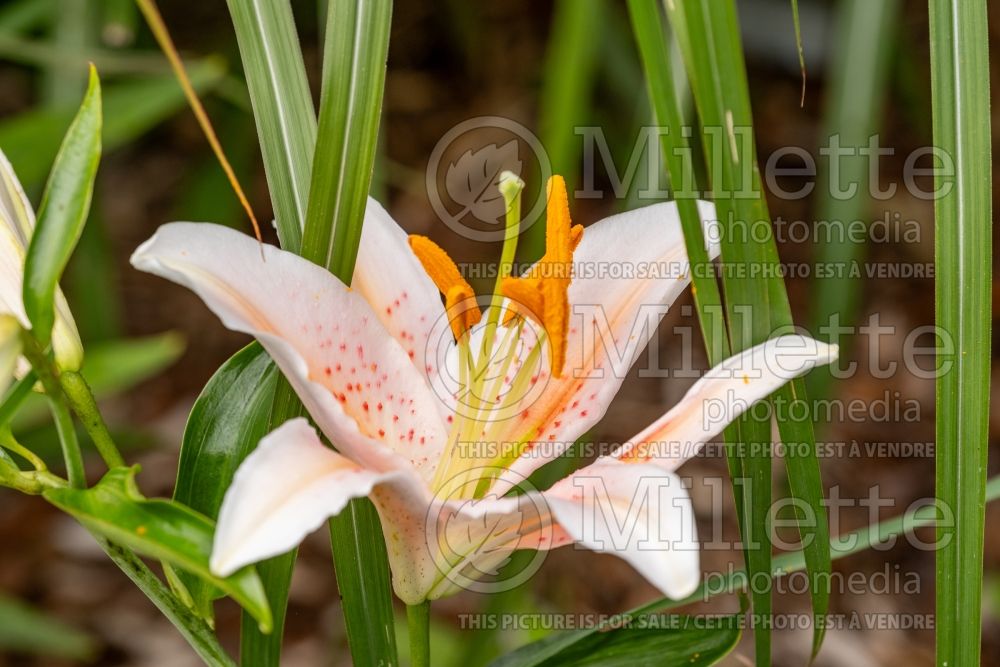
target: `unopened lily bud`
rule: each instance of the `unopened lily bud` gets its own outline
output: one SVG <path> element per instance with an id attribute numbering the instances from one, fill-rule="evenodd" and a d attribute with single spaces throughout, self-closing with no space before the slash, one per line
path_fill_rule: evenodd
<path id="1" fill-rule="evenodd" d="M 0 150 L 0 315 L 11 315 L 23 328 L 30 328 L 22 303 L 22 288 L 25 256 L 35 225 L 34 212 L 6 156 Z M 55 297 L 56 318 L 53 328 L 52 342 L 55 359 L 59 369 L 71 371 L 79 370 L 83 357 L 83 348 L 76 325 L 61 289 L 57 289 Z"/>
<path id="2" fill-rule="evenodd" d="M 0 394 L 5 393 L 13 378 L 21 350 L 20 325 L 16 318 L 11 315 L 0 315 Z"/>

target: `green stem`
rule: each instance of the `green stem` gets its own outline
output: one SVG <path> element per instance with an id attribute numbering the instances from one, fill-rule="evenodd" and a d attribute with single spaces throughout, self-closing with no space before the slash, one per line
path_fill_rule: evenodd
<path id="1" fill-rule="evenodd" d="M 36 373 L 30 371 L 14 385 L 0 403 L 0 425 L 8 424 L 18 409 L 31 393 L 31 391 L 37 379 Z"/>
<path id="2" fill-rule="evenodd" d="M 62 396 L 49 394 L 48 399 L 62 449 L 69 483 L 72 488 L 86 488 L 86 480 L 82 455 L 73 422 L 69 411 L 62 400 Z"/>
<path id="3" fill-rule="evenodd" d="M 62 389 L 67 397 L 73 410 L 81 421 L 84 427 L 102 458 L 109 468 L 124 466 L 125 463 L 112 438 L 105 422 L 98 408 L 92 392 L 88 384 L 80 373 L 73 371 L 64 371 L 58 376 Z"/>
<path id="4" fill-rule="evenodd" d="M 22 457 L 34 467 L 36 471 L 46 471 L 47 467 L 44 461 L 33 452 L 19 443 L 13 435 L 9 427 L 0 426 L 0 447 L 16 454 Z"/>
<path id="5" fill-rule="evenodd" d="M 429 619 L 430 601 L 425 601 L 414 605 L 407 605 L 407 613 L 410 649 L 411 667 L 426 667 L 430 666 Z"/>
<path id="6" fill-rule="evenodd" d="M 28 332 L 22 334 L 23 354 L 32 367 L 43 387 L 48 398 L 61 445 L 70 486 L 76 488 L 84 488 L 86 484 L 82 455 L 70 413 L 64 401 L 64 395 L 58 381 L 52 362 L 39 343 Z"/>
<path id="7" fill-rule="evenodd" d="M 95 535 L 101 547 L 111 559 L 154 604 L 163 614 L 181 633 L 206 664 L 212 667 L 235 667 L 236 663 L 227 655 L 208 625 L 180 601 L 166 586 L 132 551 L 110 542 L 101 536 Z"/>

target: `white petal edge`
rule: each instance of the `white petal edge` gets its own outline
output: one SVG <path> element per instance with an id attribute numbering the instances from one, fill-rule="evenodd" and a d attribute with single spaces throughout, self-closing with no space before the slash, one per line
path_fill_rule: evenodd
<path id="1" fill-rule="evenodd" d="M 674 470 L 687 459 L 697 454 L 704 445 L 758 401 L 765 398 L 791 380 L 803 375 L 816 366 L 832 363 L 838 356 L 838 347 L 802 335 L 794 334 L 774 338 L 731 357 L 709 371 L 693 385 L 681 401 L 659 419 L 631 439 L 611 456 L 615 458 L 653 462 L 667 470 Z"/>
<path id="2" fill-rule="evenodd" d="M 132 255 L 132 265 L 192 289 L 228 328 L 255 336 L 276 361 L 323 432 L 331 439 L 342 453 L 372 469 L 396 468 L 392 455 L 405 456 L 429 478 L 447 434 L 438 412 L 436 399 L 399 344 L 386 332 L 363 297 L 346 287 L 325 270 L 293 254 L 256 241 L 227 227 L 205 223 L 172 223 L 163 226 Z M 355 355 L 355 346 L 364 363 L 341 359 L 342 355 Z M 350 371 L 356 364 L 357 376 Z"/>
<path id="3" fill-rule="evenodd" d="M 325 446 L 305 418 L 297 418 L 286 423 L 261 440 L 258 447 L 242 463 L 225 495 L 220 511 L 210 563 L 211 572 L 219 576 L 228 576 L 242 567 L 289 551 L 330 517 L 339 513 L 351 499 L 367 496 L 375 486 L 396 476 L 397 472 L 376 472 L 361 467 Z"/>
<path id="4" fill-rule="evenodd" d="M 682 599 L 695 591 L 701 580 L 697 532 L 690 498 L 680 478 L 653 465 L 627 464 L 611 460 L 603 460 L 577 471 L 543 493 L 554 517 L 576 543 L 590 550 L 614 555 L 626 561 L 665 595 L 673 599 Z"/>

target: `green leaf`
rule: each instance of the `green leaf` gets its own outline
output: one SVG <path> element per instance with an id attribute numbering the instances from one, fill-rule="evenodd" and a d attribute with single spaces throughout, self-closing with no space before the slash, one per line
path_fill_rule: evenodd
<path id="1" fill-rule="evenodd" d="M 801 30 L 801 26 L 799 13 L 798 0 L 791 0 L 791 4 L 796 45 L 801 77 L 801 91 L 800 106 L 804 107 L 805 103 L 807 74 Z"/>
<path id="2" fill-rule="evenodd" d="M 335 2 L 328 5 L 319 124 L 311 184 L 301 255 L 328 269 L 346 283 L 352 277 L 372 175 L 383 95 L 392 7 L 392 0 L 366 0 L 362 2 Z"/>
<path id="3" fill-rule="evenodd" d="M 619 617 L 626 625 L 617 629 L 593 629 L 557 634 L 521 648 L 491 663 L 491 667 L 556 667 L 560 666 L 645 667 L 695 667 L 713 665 L 733 650 L 741 637 L 740 616 L 697 617 L 672 615 L 647 615 L 639 617 Z"/>
<path id="4" fill-rule="evenodd" d="M 626 619 L 640 617 L 658 610 L 669 610 L 704 601 L 715 595 L 736 593 L 744 589 L 748 581 L 746 569 L 729 572 L 719 580 L 706 581 L 693 593 L 686 598 L 678 600 L 661 598 L 632 609 L 591 629 L 561 632 L 524 646 L 505 657 L 492 667 L 505 667 L 538 664 L 529 660 L 544 660 L 588 635 L 605 631 Z M 837 537 L 827 544 L 835 561 L 867 550 L 877 545 L 887 545 L 900 536 L 912 534 L 918 528 L 935 525 L 943 519 L 942 513 L 929 503 L 918 507 L 906 513 Z M 806 568 L 806 557 L 802 551 L 784 553 L 774 559 L 772 574 L 777 578 Z M 986 487 L 986 502 L 1000 499 L 1000 476 L 989 481 Z M 522 656 L 525 662 L 502 662 L 516 655 Z"/>
<path id="5" fill-rule="evenodd" d="M 245 568 L 227 578 L 220 578 L 211 574 L 208 566 L 214 530 L 214 523 L 203 515 L 175 501 L 162 499 L 145 499 L 134 482 L 138 467 L 111 469 L 95 487 L 87 489 L 49 489 L 43 495 L 49 502 L 74 517 L 89 529 L 139 553 L 158 559 L 199 576 L 225 592 L 254 616 L 265 631 L 271 627 L 272 619 L 260 580 L 253 568 Z"/>
<path id="6" fill-rule="evenodd" d="M 299 252 L 308 203 L 310 176 L 316 139 L 316 118 L 289 0 L 227 0 L 234 25 L 257 125 L 264 165 L 282 247 L 293 252 Z"/>
<path id="7" fill-rule="evenodd" d="M 930 0 L 931 76 L 934 146 L 952 165 L 935 173 L 935 316 L 939 335 L 950 343 L 950 349 L 938 350 L 936 386 L 936 493 L 940 503 L 953 512 L 954 522 L 939 527 L 936 569 L 936 607 L 937 665 L 974 666 L 980 664 L 981 610 L 986 482 L 989 435 L 991 347 L 992 241 L 992 178 L 987 3 L 983 0 Z"/>
<path id="8" fill-rule="evenodd" d="M 67 659 L 88 662 L 92 657 L 96 648 L 95 641 L 87 634 L 39 611 L 17 600 L 0 594 L 0 653 L 17 653 Z"/>
<path id="9" fill-rule="evenodd" d="M 729 333 L 733 350 L 738 352 L 792 327 L 793 321 L 786 291 L 778 270 L 779 260 L 773 234 L 742 241 L 736 225 L 752 225 L 770 221 L 753 141 L 750 102 L 735 5 L 732 0 L 699 0 L 687 3 L 667 3 L 667 12 L 684 56 L 702 126 L 711 132 L 704 143 L 710 173 L 719 177 L 712 185 L 719 216 L 723 226 L 721 243 L 723 264 L 734 266 L 722 272 Z M 770 479 L 770 424 L 768 420 L 746 415 L 739 422 L 741 444 L 751 445 L 749 453 L 730 466 L 743 479 L 741 525 L 746 560 L 752 574 L 768 574 L 771 569 L 768 517 L 771 496 Z M 799 532 L 810 554 L 808 561 L 812 574 L 829 572 L 826 511 L 821 502 L 822 490 L 812 422 L 808 420 L 794 422 L 782 413 L 777 420 L 781 441 L 803 447 L 804 454 L 786 460 L 792 493 L 808 504 L 815 521 L 799 522 Z M 829 577 L 810 576 L 814 619 L 825 615 L 829 602 Z M 805 404 L 805 383 L 800 378 L 776 391 L 774 405 Z M 770 630 L 766 623 L 754 629 L 757 665 L 770 665 Z M 765 619 L 771 612 L 771 591 L 763 589 L 752 594 L 755 617 Z M 823 623 L 815 622 L 812 652 L 818 651 L 823 637 Z M 762 274 L 756 280 L 739 277 L 745 268 L 747 275 Z"/>
<path id="10" fill-rule="evenodd" d="M 88 214 L 101 150 L 101 125 L 102 119 L 100 86 L 96 71 L 92 67 L 87 91 L 78 113 L 67 133 L 55 161 L 40 207 L 37 226 L 29 244 L 25 260 L 23 294 L 25 312 L 31 322 L 34 336 L 45 346 L 49 342 L 54 321 L 54 299 L 58 282 L 80 236 Z"/>
<path id="11" fill-rule="evenodd" d="M 353 662 L 356 665 L 398 665 L 389 564 L 379 517 L 374 505 L 366 497 L 352 501 L 329 522 L 333 557 Z"/>
<path id="12" fill-rule="evenodd" d="M 268 414 L 277 376 L 277 368 L 258 343 L 254 343 L 240 351 L 219 368 L 203 389 L 192 409 L 184 432 L 173 499 L 212 519 L 216 519 L 225 493 L 231 483 L 237 467 L 267 432 Z M 204 580 L 180 573 L 180 577 L 191 596 L 196 609 L 207 608 L 216 595 L 216 588 Z"/>
<path id="13" fill-rule="evenodd" d="M 203 620 L 197 616 L 163 584 L 142 560 L 131 551 L 109 541 L 103 537 L 97 536 L 98 543 L 109 557 L 147 597 L 168 620 L 174 625 L 208 667 L 235 667 L 235 662 L 225 653 L 211 629 Z"/>
<path id="14" fill-rule="evenodd" d="M 897 0 L 846 0 L 837 5 L 837 19 L 829 75 L 831 88 L 826 94 L 822 136 L 824 141 L 838 135 L 841 146 L 855 148 L 866 147 L 881 125 L 890 65 L 902 4 Z M 840 275 L 818 279 L 813 283 L 809 330 L 816 334 L 831 326 L 851 327 L 855 325 L 863 280 L 851 277 L 847 271 Z M 864 220 L 871 212 L 871 200 L 867 188 L 861 187 L 850 197 L 834 197 L 830 187 L 817 188 L 816 219 L 849 225 L 856 220 Z M 832 235 L 818 244 L 816 266 L 849 267 L 864 259 L 866 247 L 845 233 L 841 239 Z M 868 183 L 869 159 L 860 153 L 840 156 L 836 162 L 839 183 Z M 833 376 L 829 368 L 822 367 L 811 372 L 806 383 L 810 395 L 815 401 L 827 398 Z M 828 159 L 824 164 L 826 173 L 817 178 L 817 183 L 831 183 L 833 162 Z M 849 350 L 846 340 L 830 340 Z"/>

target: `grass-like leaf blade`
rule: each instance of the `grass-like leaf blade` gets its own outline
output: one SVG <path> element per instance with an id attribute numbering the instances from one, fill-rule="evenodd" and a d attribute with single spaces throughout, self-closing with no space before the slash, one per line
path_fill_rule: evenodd
<path id="1" fill-rule="evenodd" d="M 82 232 L 89 210 L 101 149 L 101 127 L 102 117 L 100 84 L 96 72 L 92 67 L 87 91 L 82 104 L 67 132 L 54 164 L 42 199 L 36 228 L 29 244 L 25 261 L 23 291 L 24 307 L 36 338 L 44 345 L 49 343 L 55 316 L 54 299 L 59 280 Z"/>
<path id="2" fill-rule="evenodd" d="M 308 201 L 310 176 L 316 137 L 316 116 L 309 88 L 300 45 L 289 0 L 228 0 L 254 113 L 269 188 L 281 245 L 287 250 L 299 252 Z"/>
<path id="3" fill-rule="evenodd" d="M 972 666 L 980 664 L 981 612 L 991 359 L 992 196 L 991 129 L 987 5 L 985 0 L 930 0 L 931 77 L 934 145 L 954 167 L 937 172 L 935 179 L 938 195 L 935 201 L 935 314 L 939 335 L 951 343 L 951 351 L 938 352 L 938 374 L 936 380 L 936 491 L 939 502 L 953 513 L 952 525 L 939 526 L 936 559 L 936 609 L 937 665 Z"/>
<path id="4" fill-rule="evenodd" d="M 665 616 L 647 615 L 621 628 L 556 634 L 516 650 L 491 663 L 491 667 L 549 667 L 597 665 L 604 667 L 701 667 L 715 664 L 733 650 L 741 636 L 740 617 L 731 615 L 714 617 Z"/>

